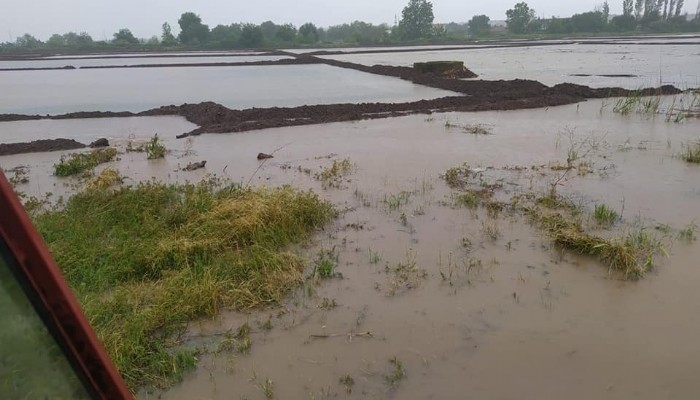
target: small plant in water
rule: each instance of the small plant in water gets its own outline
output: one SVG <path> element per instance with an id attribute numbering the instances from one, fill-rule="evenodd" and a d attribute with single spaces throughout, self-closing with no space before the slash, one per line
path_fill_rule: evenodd
<path id="1" fill-rule="evenodd" d="M 159 138 L 157 133 L 155 134 L 148 143 L 145 144 L 145 150 L 147 154 L 147 157 L 149 160 L 154 159 L 164 158 L 166 154 L 167 150 Z"/>
<path id="2" fill-rule="evenodd" d="M 604 204 L 596 204 L 594 210 L 594 219 L 601 225 L 611 226 L 615 224 L 619 217 L 618 213 L 614 210 Z"/>
<path id="3" fill-rule="evenodd" d="M 697 226 L 695 222 L 691 222 L 686 228 L 682 229 L 679 233 L 679 238 L 686 241 L 692 241 L 696 239 L 695 230 L 696 232 Z"/>
<path id="4" fill-rule="evenodd" d="M 681 155 L 681 158 L 687 162 L 692 163 L 700 163 L 700 140 L 694 143 L 690 143 L 686 144 L 685 149 Z"/>
<path id="5" fill-rule="evenodd" d="M 352 389 L 355 383 L 355 382 L 351 375 L 347 374 L 339 378 L 339 382 L 344 386 L 347 393 L 350 394 L 352 393 Z"/>
<path id="6" fill-rule="evenodd" d="M 384 376 L 387 383 L 392 388 L 396 388 L 402 380 L 406 378 L 406 371 L 401 361 L 396 357 L 392 357 L 389 361 L 392 367 L 392 369 L 390 373 Z"/>

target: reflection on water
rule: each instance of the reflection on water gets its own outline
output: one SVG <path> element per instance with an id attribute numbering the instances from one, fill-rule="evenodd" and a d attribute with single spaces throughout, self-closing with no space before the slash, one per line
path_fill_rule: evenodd
<path id="1" fill-rule="evenodd" d="M 0 69 L 25 68 L 58 68 L 67 66 L 80 67 L 137 65 L 150 64 L 187 64 L 210 63 L 223 63 L 267 61 L 273 61 L 291 58 L 287 56 L 240 56 L 232 55 L 224 57 L 209 57 L 205 56 L 197 57 L 169 57 L 115 58 L 96 58 L 62 59 L 22 60 L 0 61 Z"/>

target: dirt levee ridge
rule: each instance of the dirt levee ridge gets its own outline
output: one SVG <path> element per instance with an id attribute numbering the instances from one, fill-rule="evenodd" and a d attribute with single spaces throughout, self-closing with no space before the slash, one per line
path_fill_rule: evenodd
<path id="1" fill-rule="evenodd" d="M 0 156 L 20 154 L 36 152 L 42 152 L 79 149 L 87 147 L 86 145 L 71 139 L 60 138 L 58 139 L 52 139 L 38 140 L 30 142 L 3 144 L 0 143 Z"/>

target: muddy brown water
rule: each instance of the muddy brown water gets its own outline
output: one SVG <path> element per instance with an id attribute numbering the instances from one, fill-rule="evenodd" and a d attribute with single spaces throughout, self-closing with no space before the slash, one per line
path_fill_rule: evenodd
<path id="1" fill-rule="evenodd" d="M 636 282 L 621 281 L 595 260 L 561 251 L 521 216 L 504 213 L 493 222 L 483 212 L 451 207 L 451 192 L 439 176 L 448 168 L 467 162 L 493 180 L 502 179 L 504 193 L 543 192 L 557 176 L 545 169 L 516 171 L 511 168 L 563 163 L 573 142 L 592 166 L 592 174 L 568 176 L 558 190 L 590 211 L 595 203 L 605 203 L 622 213 L 624 222 L 614 231 L 621 235 L 639 221 L 651 229 L 658 224 L 669 224 L 674 234 L 700 216 L 700 168 L 676 158 L 685 143 L 698 138 L 699 121 L 666 122 L 664 116 L 622 115 L 612 113 L 614 99 L 536 110 L 408 116 L 396 118 L 174 139 L 175 135 L 194 126 L 178 117 L 128 118 L 97 120 L 26 121 L 0 124 L 0 136 L 14 132 L 13 140 L 67 136 L 83 142 L 107 136 L 122 152 L 129 140 L 145 141 L 157 130 L 171 151 L 165 160 L 147 161 L 142 153 L 120 154 L 120 161 L 102 167 L 116 167 L 133 182 L 153 178 L 174 181 L 196 180 L 213 173 L 246 184 L 273 186 L 283 184 L 312 189 L 344 211 L 334 224 L 318 234 L 312 247 L 297 249 L 312 260 L 320 249 L 335 250 L 341 275 L 293 293 L 281 307 L 245 315 L 225 311 L 219 318 L 190 324 L 187 345 L 215 347 L 222 334 L 248 321 L 253 329 L 250 355 L 225 352 L 200 356 L 198 368 L 170 390 L 158 393 L 139 392 L 142 399 L 264 399 L 263 386 L 271 386 L 276 399 L 358 398 L 439 399 L 607 398 L 670 399 L 694 398 L 700 390 L 697 374 L 700 369 L 699 269 L 700 243 L 668 239 L 668 253 L 644 279 Z M 17 188 L 36 195 L 52 190 L 55 196 L 71 192 L 75 179 L 55 179 L 48 174 L 61 152 L 0 157 L 2 168 L 28 165 L 30 182 Z M 337 188 L 325 189 L 312 175 L 335 161 L 347 158 L 357 166 Z M 406 375 L 391 386 L 386 378 L 396 372 L 389 359 L 400 360 Z M 416 266 L 405 282 L 392 271 L 400 263 Z M 182 173 L 180 166 L 207 159 L 207 169 Z M 478 124 L 491 131 L 490 135 L 471 135 L 461 128 Z M 257 152 L 274 153 L 275 158 L 262 162 L 256 159 Z M 354 382 L 350 394 L 340 380 L 349 374 Z M 320 308 L 325 297 L 338 305 L 330 310 Z M 498 230 L 497 240 L 487 236 L 488 226 Z M 261 327 L 270 318 L 272 330 Z"/>

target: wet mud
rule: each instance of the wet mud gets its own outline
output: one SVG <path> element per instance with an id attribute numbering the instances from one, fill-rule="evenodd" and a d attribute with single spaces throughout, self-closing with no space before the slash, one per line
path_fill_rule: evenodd
<path id="1" fill-rule="evenodd" d="M 572 84 L 561 84 L 550 87 L 535 81 L 527 80 L 494 81 L 447 79 L 428 74 L 417 74 L 406 70 L 411 68 L 375 66 L 369 68 L 375 73 L 401 77 L 415 83 L 456 92 L 464 95 L 402 103 L 375 103 L 318 105 L 291 107 L 256 108 L 241 110 L 232 110 L 219 104 L 211 102 L 166 106 L 138 113 L 128 112 L 80 112 L 51 116 L 7 114 L 0 116 L 0 121 L 37 120 L 42 119 L 72 119 L 175 115 L 184 117 L 190 122 L 199 125 L 197 129 L 178 135 L 179 139 L 204 133 L 230 133 L 289 126 L 310 125 L 338 122 L 385 118 L 413 114 L 430 114 L 434 112 L 508 110 L 539 108 L 571 104 L 593 98 L 620 97 L 630 94 L 630 90 L 619 88 L 602 88 L 598 89 Z M 666 95 L 682 93 L 674 86 L 663 86 L 659 88 L 648 88 L 641 91 L 642 95 Z M 363 70 L 367 67 L 345 62 L 329 61 L 334 65 Z"/>
<path id="2" fill-rule="evenodd" d="M 30 142 L 4 144 L 0 142 L 0 156 L 4 156 L 28 153 L 59 151 L 79 149 L 87 147 L 86 145 L 71 139 L 60 138 L 58 139 L 50 139 L 38 140 Z"/>

